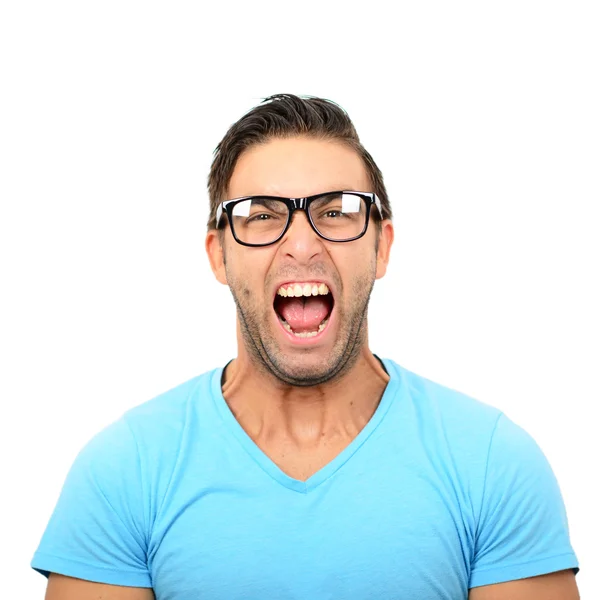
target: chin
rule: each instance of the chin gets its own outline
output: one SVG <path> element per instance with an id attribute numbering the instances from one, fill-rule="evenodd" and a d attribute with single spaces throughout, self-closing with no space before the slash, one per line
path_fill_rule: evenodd
<path id="1" fill-rule="evenodd" d="M 307 353 L 303 356 L 299 356 L 295 353 L 287 354 L 278 350 L 274 356 L 270 355 L 267 367 L 274 376 L 281 381 L 288 384 L 302 387 L 318 385 L 331 380 L 340 374 L 348 364 L 348 358 L 341 353 L 336 358 L 332 358 L 336 353 L 328 352 L 325 357 L 320 353 Z"/>

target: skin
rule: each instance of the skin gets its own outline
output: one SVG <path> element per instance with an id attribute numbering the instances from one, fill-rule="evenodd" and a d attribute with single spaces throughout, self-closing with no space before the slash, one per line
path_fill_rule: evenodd
<path id="1" fill-rule="evenodd" d="M 235 243 L 228 228 L 221 241 L 216 231 L 208 232 L 206 246 L 212 269 L 218 281 L 230 287 L 236 301 L 238 356 L 226 369 L 223 394 L 234 414 L 255 442 L 289 475 L 304 480 L 331 460 L 358 434 L 374 413 L 388 380 L 388 376 L 368 348 L 366 309 L 373 282 L 385 274 L 394 237 L 392 223 L 384 221 L 379 238 L 372 222 L 365 237 L 353 242 L 338 244 L 324 241 L 314 233 L 303 214 L 296 213 L 292 225 L 281 242 L 265 248 L 246 248 Z M 351 150 L 339 144 L 302 138 L 277 140 L 249 149 L 239 158 L 228 191 L 229 198 L 258 194 L 298 197 L 335 189 L 370 190 L 367 174 L 358 156 Z M 272 317 L 273 286 L 282 278 L 305 280 L 323 277 L 331 281 L 339 318 L 321 344 L 302 349 L 289 343 L 278 332 Z M 468 600 L 580 600 L 574 574 L 569 570 L 469 590 Z M 45 600 L 153 600 L 154 595 L 151 589 L 106 585 L 51 573 Z"/>
<path id="2" fill-rule="evenodd" d="M 45 600 L 156 600 L 152 590 L 148 588 L 142 588 L 111 585 L 93 582 L 69 577 L 54 573 L 50 575 L 45 597 Z"/>
<path id="3" fill-rule="evenodd" d="M 580 600 L 579 594 L 573 570 L 564 570 L 535 577 L 522 579 L 503 583 L 473 588 L 469 591 L 468 600 Z"/>
<path id="4" fill-rule="evenodd" d="M 311 228 L 305 215 L 298 210 L 284 238 L 277 243 L 263 248 L 249 248 L 236 244 L 228 227 L 221 240 L 214 230 L 207 234 L 206 247 L 212 269 L 218 281 L 230 287 L 237 306 L 238 355 L 225 372 L 224 396 L 236 417 L 256 443 L 291 476 L 305 479 L 352 441 L 374 413 L 388 380 L 387 375 L 369 349 L 366 312 L 373 282 L 385 274 L 394 234 L 391 221 L 382 222 L 380 234 L 373 220 L 363 238 L 347 243 L 329 242 L 320 238 Z M 307 138 L 275 139 L 247 150 L 238 160 L 228 188 L 228 198 L 260 194 L 295 197 L 342 189 L 371 191 L 368 175 L 357 152 L 340 143 Z M 324 340 L 308 348 L 291 345 L 281 333 L 273 308 L 274 290 L 284 281 L 326 281 L 334 294 L 337 319 L 331 322 Z"/>

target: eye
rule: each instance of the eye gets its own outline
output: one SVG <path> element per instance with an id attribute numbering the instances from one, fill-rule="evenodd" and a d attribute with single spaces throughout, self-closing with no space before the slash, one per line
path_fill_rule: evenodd
<path id="1" fill-rule="evenodd" d="M 247 222 L 258 221 L 263 221 L 268 220 L 272 218 L 272 215 L 270 215 L 266 213 L 261 213 L 254 215 L 248 219 L 247 218 Z"/>

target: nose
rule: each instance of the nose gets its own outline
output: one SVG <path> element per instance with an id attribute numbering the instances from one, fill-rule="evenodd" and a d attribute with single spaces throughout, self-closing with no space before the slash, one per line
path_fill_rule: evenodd
<path id="1" fill-rule="evenodd" d="M 321 253 L 323 249 L 323 241 L 317 234 L 312 227 L 309 221 L 306 212 L 302 210 L 295 210 L 292 214 L 290 225 L 283 238 L 281 243 L 281 247 L 285 254 L 295 259 L 301 263 L 308 263 Z"/>

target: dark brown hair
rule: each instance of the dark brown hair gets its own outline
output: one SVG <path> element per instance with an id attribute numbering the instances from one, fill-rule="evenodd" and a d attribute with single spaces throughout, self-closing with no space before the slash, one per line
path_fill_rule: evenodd
<path id="1" fill-rule="evenodd" d="M 373 186 L 373 190 L 381 200 L 383 219 L 392 218 L 392 213 L 384 183 L 382 174 L 371 156 L 361 144 L 357 132 L 348 115 L 340 106 L 329 100 L 315 97 L 301 97 L 289 94 L 277 94 L 264 99 L 262 103 L 251 110 L 230 127 L 226 134 L 216 148 L 208 179 L 210 206 L 208 229 L 216 229 L 215 214 L 216 208 L 220 202 L 226 199 L 225 195 L 238 158 L 247 149 L 254 145 L 264 143 L 273 138 L 284 138 L 298 136 L 308 136 L 326 140 L 336 140 L 346 144 L 357 152 L 363 160 Z"/>

